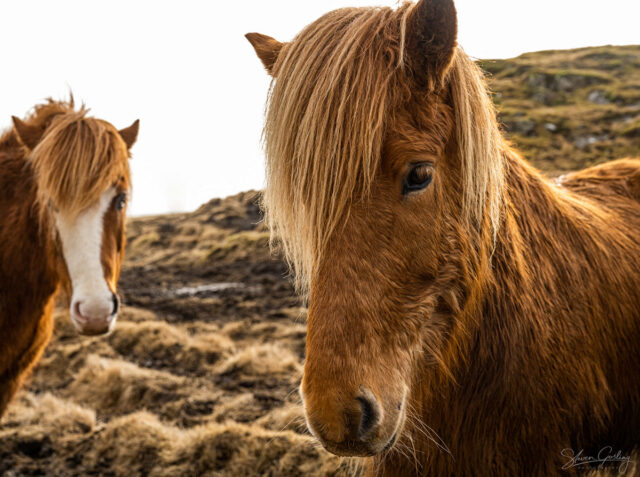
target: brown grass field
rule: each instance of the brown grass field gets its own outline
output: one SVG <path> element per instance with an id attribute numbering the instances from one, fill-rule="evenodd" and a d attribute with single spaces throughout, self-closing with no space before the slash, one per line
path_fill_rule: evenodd
<path id="1" fill-rule="evenodd" d="M 141 476 L 264 476 L 357 475 L 358 460 L 342 460 L 320 449 L 307 433 L 297 391 L 304 355 L 306 311 L 295 296 L 284 263 L 268 251 L 268 235 L 263 228 L 255 191 L 223 199 L 214 199 L 194 212 L 133 219 L 129 221 L 127 258 L 119 286 L 125 306 L 115 331 L 107 337 L 85 339 L 76 335 L 65 310 L 58 311 L 55 335 L 41 363 L 0 424 L 0 476 L 72 475 Z M 489 74 L 506 132 L 536 166 L 553 175 L 620 157 L 640 155 L 640 46 L 532 53 L 510 60 L 480 61 Z"/>

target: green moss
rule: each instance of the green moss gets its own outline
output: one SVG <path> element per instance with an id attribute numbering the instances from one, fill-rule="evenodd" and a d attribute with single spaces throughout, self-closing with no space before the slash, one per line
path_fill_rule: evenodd
<path id="1" fill-rule="evenodd" d="M 628 46 L 620 47 L 606 46 L 563 51 L 549 51 L 526 54 L 513 59 L 480 61 L 479 65 L 487 72 L 493 99 L 500 114 L 499 118 L 507 130 L 506 135 L 536 167 L 550 174 L 558 174 L 621 157 L 640 156 L 640 109 L 640 46 Z M 598 96 L 606 101 L 589 96 L 595 91 L 602 91 Z"/>
<path id="2" fill-rule="evenodd" d="M 640 118 L 626 125 L 621 131 L 621 134 L 626 137 L 631 138 L 640 138 Z"/>
<path id="3" fill-rule="evenodd" d="M 479 67 L 488 73 L 492 75 L 496 75 L 502 73 L 510 64 L 501 60 L 479 60 L 477 63 Z"/>

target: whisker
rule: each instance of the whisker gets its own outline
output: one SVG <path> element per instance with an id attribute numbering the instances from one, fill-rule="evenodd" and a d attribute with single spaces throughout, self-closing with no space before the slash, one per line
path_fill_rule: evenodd
<path id="1" fill-rule="evenodd" d="M 451 456 L 455 460 L 450 450 L 444 441 L 433 428 L 417 417 L 415 410 L 410 403 L 407 407 L 407 418 L 410 422 L 415 430 L 419 432 L 436 445 L 437 448 Z"/>
<path id="2" fill-rule="evenodd" d="M 414 465 L 415 467 L 416 475 L 420 474 L 419 473 L 420 468 L 422 467 L 417 457 L 416 452 L 415 444 L 412 436 L 408 435 L 409 440 L 410 440 L 413 452 Z"/>

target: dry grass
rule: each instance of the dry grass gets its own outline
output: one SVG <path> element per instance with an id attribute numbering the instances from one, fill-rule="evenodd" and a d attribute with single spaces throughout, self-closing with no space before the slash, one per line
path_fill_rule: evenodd
<path id="1" fill-rule="evenodd" d="M 227 475 L 264 476 L 295 475 L 335 475 L 341 469 L 341 461 L 337 458 L 319 459 L 319 452 L 312 444 L 311 439 L 291 432 L 272 432 L 238 424 L 210 424 L 185 430 L 163 424 L 151 413 L 139 412 L 113 421 L 101 436 L 89 457 L 90 461 L 95 464 L 106 460 L 117 463 L 115 472 L 123 475 L 129 472 L 136 474 L 147 473 L 152 476 L 197 475 L 218 475 L 222 471 Z M 132 443 L 125 447 L 113 444 L 123 441 Z"/>
<path id="2" fill-rule="evenodd" d="M 225 361 L 220 367 L 218 371 L 222 374 L 229 374 L 241 372 L 248 375 L 259 375 L 290 374 L 299 375 L 301 372 L 301 366 L 298 358 L 289 351 L 276 344 L 262 344 L 250 348 L 246 348 L 235 354 Z"/>
<path id="3" fill-rule="evenodd" d="M 185 380 L 166 372 L 145 369 L 125 361 L 102 358 L 95 355 L 89 355 L 83 367 L 69 387 L 67 394 L 75 401 L 103 413 L 118 415 L 129 413 L 139 409 L 155 409 L 164 402 L 171 400 L 186 392 L 184 388 Z"/>
<path id="4" fill-rule="evenodd" d="M 149 367 L 177 369 L 182 368 L 194 373 L 202 374 L 211 371 L 211 366 L 224 356 L 232 352 L 234 345 L 232 340 L 221 333 L 211 332 L 202 332 L 195 335 L 191 335 L 183 329 L 159 321 L 136 324 L 125 322 L 121 323 L 109 338 L 110 345 L 121 355 Z"/>
<path id="5" fill-rule="evenodd" d="M 23 393 L 20 397 L 12 406 L 3 423 L 3 427 L 0 431 L 0 440 L 10 435 L 12 428 L 21 427 L 31 427 L 45 435 L 52 436 L 61 436 L 69 434 L 84 434 L 94 431 L 96 427 L 96 414 L 94 410 L 86 408 L 72 402 L 57 397 L 50 393 L 45 393 L 41 395 L 35 395 L 31 393 Z"/>

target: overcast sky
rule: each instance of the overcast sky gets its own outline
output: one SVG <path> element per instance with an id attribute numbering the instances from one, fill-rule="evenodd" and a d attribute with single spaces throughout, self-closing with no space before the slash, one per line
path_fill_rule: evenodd
<path id="1" fill-rule="evenodd" d="M 90 1 L 84 0 L 0 1 L 0 42 L 2 46 L 0 76 L 0 128 L 9 127 L 11 115 L 24 116 L 34 104 L 46 97 L 64 98 L 69 89 L 89 106 L 95 116 L 108 120 L 121 129 L 137 118 L 141 119 L 140 137 L 133 150 L 134 193 L 130 211 L 133 215 L 191 210 L 209 199 L 263 186 L 263 159 L 260 140 L 264 106 L 269 80 L 243 34 L 255 30 L 283 40 L 289 40 L 304 26 L 327 11 L 340 7 L 377 4 L 396 5 L 395 1 L 347 0 L 142 1 L 128 0 Z M 507 58 L 529 51 L 612 44 L 640 44 L 640 0 L 535 0 L 458 0 L 459 42 L 470 55 L 480 58 Z"/>

